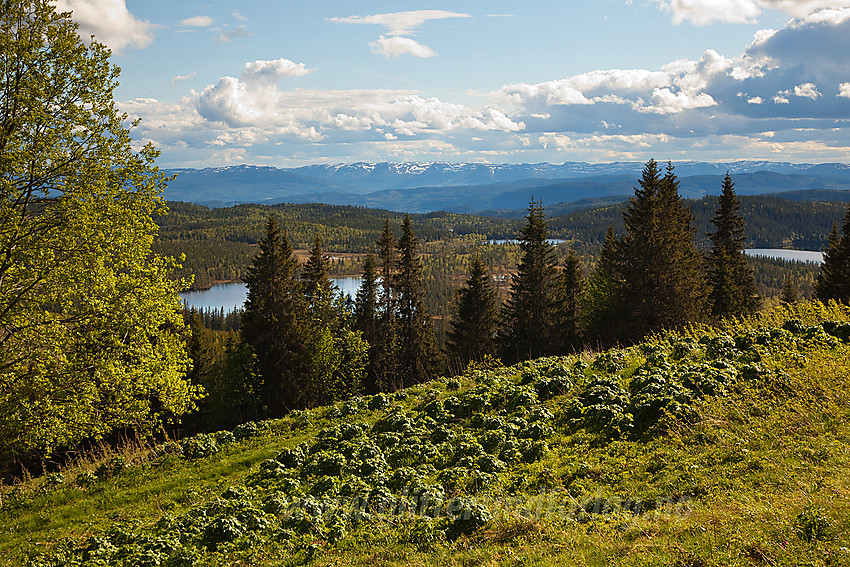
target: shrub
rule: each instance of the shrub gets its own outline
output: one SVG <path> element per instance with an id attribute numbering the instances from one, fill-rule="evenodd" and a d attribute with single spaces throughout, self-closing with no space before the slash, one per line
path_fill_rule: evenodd
<path id="1" fill-rule="evenodd" d="M 389 396 L 383 393 L 379 393 L 374 395 L 370 398 L 367 403 L 367 408 L 370 410 L 377 410 L 382 409 L 388 406 L 390 401 Z"/>
<path id="2" fill-rule="evenodd" d="M 830 539 L 832 527 L 828 518 L 826 517 L 824 509 L 813 505 L 809 505 L 796 516 L 794 524 L 794 533 L 801 539 L 808 542 L 820 541 Z"/>
<path id="3" fill-rule="evenodd" d="M 569 378 L 565 376 L 559 376 L 551 378 L 544 378 L 534 383 L 534 388 L 539 399 L 543 401 L 550 399 L 557 396 L 564 395 L 568 391 L 572 384 Z"/>
<path id="4" fill-rule="evenodd" d="M 221 445 L 235 442 L 237 440 L 235 434 L 229 431 L 224 430 L 213 433 L 212 435 L 217 445 Z"/>
<path id="5" fill-rule="evenodd" d="M 455 539 L 462 535 L 469 535 L 487 523 L 492 517 L 486 506 L 474 499 L 466 497 L 456 497 L 447 503 L 447 512 L 451 515 L 453 519 L 448 528 L 446 534 L 449 539 Z"/>
<path id="6" fill-rule="evenodd" d="M 192 437 L 180 440 L 180 444 L 181 452 L 184 458 L 192 460 L 206 457 L 218 453 L 220 448 L 216 442 L 214 436 L 205 434 L 199 434 Z"/>
<path id="7" fill-rule="evenodd" d="M 309 475 L 322 476 L 335 476 L 341 473 L 347 462 L 344 456 L 335 452 L 324 451 L 312 456 L 303 467 L 304 472 Z"/>
<path id="8" fill-rule="evenodd" d="M 234 429 L 233 434 L 236 441 L 252 438 L 260 434 L 261 430 L 260 426 L 256 422 L 250 421 L 239 425 Z"/>
<path id="9" fill-rule="evenodd" d="M 122 473 L 128 468 L 128 464 L 124 458 L 120 456 L 115 456 L 103 462 L 95 469 L 95 474 L 99 480 L 107 479 Z"/>
<path id="10" fill-rule="evenodd" d="M 288 469 L 293 469 L 301 466 L 305 459 L 305 452 L 301 446 L 297 446 L 293 448 L 285 448 L 278 453 L 276 460 Z"/>

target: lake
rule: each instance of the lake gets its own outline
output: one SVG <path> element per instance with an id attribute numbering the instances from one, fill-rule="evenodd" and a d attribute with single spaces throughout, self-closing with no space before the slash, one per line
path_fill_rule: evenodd
<path id="1" fill-rule="evenodd" d="M 215 284 L 206 290 L 180 292 L 180 296 L 188 308 L 194 307 L 199 310 L 218 310 L 223 308 L 226 313 L 242 308 L 247 296 L 247 285 L 242 282 L 234 283 Z M 332 282 L 340 289 L 340 293 L 350 295 L 354 299 L 361 282 L 361 276 L 343 276 L 341 277 L 331 277 Z"/>
<path id="2" fill-rule="evenodd" d="M 509 244 L 519 244 L 521 240 L 515 239 L 490 239 L 483 242 L 483 244 L 494 245 Z M 565 240 L 561 239 L 547 239 L 548 244 L 557 245 L 566 242 Z"/>
<path id="3" fill-rule="evenodd" d="M 780 249 L 745 249 L 744 252 L 750 256 L 759 256 L 777 259 L 790 260 L 804 262 L 817 263 L 819 264 L 823 262 L 823 252 Z"/>

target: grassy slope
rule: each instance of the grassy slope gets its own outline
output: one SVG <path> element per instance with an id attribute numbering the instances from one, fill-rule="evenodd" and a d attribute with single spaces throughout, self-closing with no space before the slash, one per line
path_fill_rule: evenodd
<path id="1" fill-rule="evenodd" d="M 471 371 L 459 380 L 440 380 L 392 396 L 367 398 L 305 412 L 235 433 L 249 438 L 234 443 L 225 435 L 208 437 L 83 464 L 59 477 L 35 479 L 5 492 L 0 517 L 0 564 L 18 564 L 46 550 L 36 565 L 132 565 L 179 564 L 454 565 L 849 565 L 850 560 L 850 346 L 812 325 L 823 319 L 848 321 L 848 309 L 805 304 L 792 313 L 779 312 L 722 331 L 696 330 L 682 336 L 661 337 L 634 348 L 536 361 L 505 369 Z M 428 508 L 429 515 L 400 512 L 380 513 L 378 495 L 410 503 L 411 489 L 443 496 L 457 516 Z M 372 496 L 360 520 L 330 504 L 349 501 L 348 494 Z M 220 452 L 193 460 L 186 457 L 215 449 Z M 784 324 L 787 319 L 801 319 L 802 325 Z"/>

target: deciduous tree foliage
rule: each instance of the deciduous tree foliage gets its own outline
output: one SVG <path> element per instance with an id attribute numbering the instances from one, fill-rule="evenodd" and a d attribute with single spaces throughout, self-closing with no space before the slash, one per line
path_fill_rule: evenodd
<path id="1" fill-rule="evenodd" d="M 184 380 L 188 360 L 180 333 L 183 325 L 177 284 L 167 280 L 174 263 L 149 252 L 157 228 L 150 216 L 164 212 L 160 194 L 166 180 L 153 165 L 157 152 L 150 146 L 134 151 L 124 116 L 116 110 L 112 93 L 117 86 L 118 69 L 109 63 L 109 50 L 95 41 L 86 48 L 68 14 L 58 14 L 47 0 L 5 0 L 0 11 L 0 455 L 6 457 L 49 453 L 52 449 L 106 433 L 116 427 L 130 426 L 148 430 L 167 418 L 189 412 L 201 391 Z"/>

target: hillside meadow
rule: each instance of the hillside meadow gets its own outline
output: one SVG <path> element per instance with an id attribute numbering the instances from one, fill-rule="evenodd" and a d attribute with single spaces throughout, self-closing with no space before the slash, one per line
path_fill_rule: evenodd
<path id="1" fill-rule="evenodd" d="M 849 565 L 850 554 L 850 309 L 839 304 L 801 303 L 715 328 L 701 327 L 660 335 L 633 346 L 530 361 L 506 368 L 494 361 L 471 366 L 462 377 L 440 379 L 391 394 L 367 396 L 225 431 L 156 444 L 130 443 L 125 448 L 86 455 L 63 469 L 2 488 L 0 564 L 40 566 L 99 565 L 671 565 L 690 567 L 717 565 Z"/>

